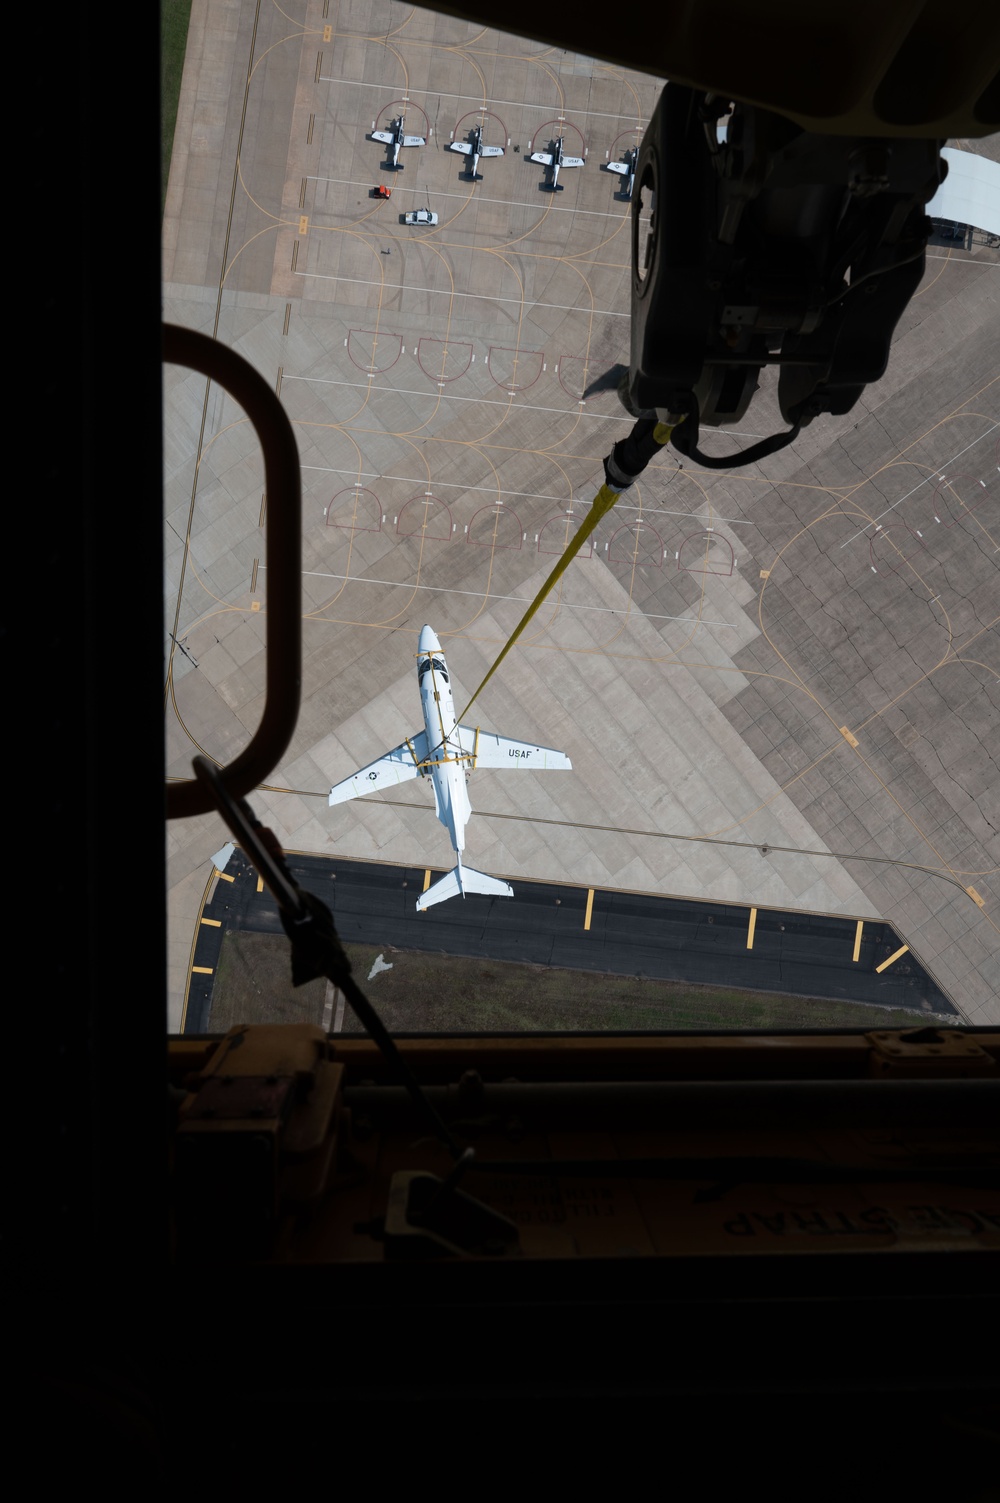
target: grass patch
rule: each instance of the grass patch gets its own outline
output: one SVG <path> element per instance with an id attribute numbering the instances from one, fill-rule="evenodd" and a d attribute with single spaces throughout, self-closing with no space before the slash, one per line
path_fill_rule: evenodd
<path id="1" fill-rule="evenodd" d="M 918 1013 L 863 1004 L 496 961 L 363 945 L 346 945 L 355 976 L 391 1032 L 455 1033 L 723 1029 L 872 1028 L 913 1026 Z M 238 1023 L 293 1021 L 322 1022 L 327 983 L 321 979 L 295 991 L 291 985 L 288 943 L 284 936 L 232 932 L 225 934 L 213 994 L 209 1028 L 220 1032 Z M 364 1032 L 351 1009 L 345 1009 L 344 1033 Z M 379 954 L 392 967 L 367 980 Z"/>
<path id="2" fill-rule="evenodd" d="M 323 977 L 297 989 L 292 987 L 289 943 L 284 935 L 231 932 L 224 935 L 213 987 L 209 1026 L 212 1031 L 223 1032 L 239 1024 L 299 1022 L 322 1023 L 327 983 Z"/>
<path id="3" fill-rule="evenodd" d="M 161 24 L 161 219 L 165 202 L 190 18 L 191 0 L 161 0 L 160 16 Z"/>

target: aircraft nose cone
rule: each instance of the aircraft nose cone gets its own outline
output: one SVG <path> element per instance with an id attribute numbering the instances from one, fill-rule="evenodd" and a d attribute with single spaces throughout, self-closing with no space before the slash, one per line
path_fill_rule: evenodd
<path id="1" fill-rule="evenodd" d="M 440 651 L 440 643 L 436 634 L 431 626 L 424 624 L 420 634 L 418 648 L 419 653 L 432 653 Z"/>

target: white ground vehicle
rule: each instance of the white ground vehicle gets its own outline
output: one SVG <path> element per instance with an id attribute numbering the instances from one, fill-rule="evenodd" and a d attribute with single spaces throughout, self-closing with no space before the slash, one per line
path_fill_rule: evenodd
<path id="1" fill-rule="evenodd" d="M 408 225 L 425 225 L 436 226 L 438 222 L 438 215 L 426 208 L 409 212 L 404 215 L 404 222 Z"/>

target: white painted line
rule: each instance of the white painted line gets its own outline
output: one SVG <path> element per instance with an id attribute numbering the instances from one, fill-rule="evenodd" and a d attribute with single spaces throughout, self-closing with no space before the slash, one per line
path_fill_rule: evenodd
<path id="1" fill-rule="evenodd" d="M 947 255 L 939 255 L 929 252 L 927 252 L 927 259 L 936 259 L 949 260 L 957 262 L 962 262 L 966 264 L 975 264 L 996 269 L 999 263 L 985 261 L 978 258 L 974 258 L 965 257 L 961 258 Z"/>
<path id="2" fill-rule="evenodd" d="M 622 222 L 630 217 L 626 214 L 613 214 L 607 211 L 589 211 L 568 206 L 564 207 L 548 203 L 540 205 L 535 201 L 522 201 L 509 199 L 491 198 L 476 193 L 476 201 L 498 204 L 508 208 L 519 207 L 538 210 L 541 218 L 548 212 L 558 212 L 617 220 Z M 308 175 L 305 180 L 347 186 L 355 189 L 366 187 L 367 183 L 354 180 L 335 179 L 319 175 Z M 441 191 L 435 193 L 435 198 L 451 197 L 466 202 L 470 199 L 468 194 Z M 407 190 L 400 185 L 394 185 L 393 191 L 424 195 L 426 189 L 413 189 Z M 318 212 L 314 209 L 314 221 Z"/>
<path id="3" fill-rule="evenodd" d="M 359 383 L 301 376 L 285 377 L 283 382 L 300 381 L 307 383 L 334 385 L 358 390 L 383 391 L 396 395 L 412 395 L 437 402 L 444 401 L 503 406 L 506 412 L 511 404 L 486 398 L 464 397 L 432 391 L 422 391 L 384 386 L 372 386 L 371 382 Z M 635 421 L 623 413 L 620 417 L 616 414 L 581 413 L 582 416 L 599 421 L 621 422 L 631 426 Z M 540 406 L 532 403 L 532 411 L 550 413 L 567 416 L 570 410 Z"/>
<path id="4" fill-rule="evenodd" d="M 304 576 L 356 583 L 361 585 L 372 584 L 384 587 L 426 591 L 464 596 L 496 602 L 529 603 L 534 597 L 489 594 L 483 591 L 455 589 L 448 586 L 439 586 L 415 584 L 404 581 L 392 581 L 360 576 L 351 576 L 321 571 L 302 571 Z M 646 612 L 637 607 L 624 611 L 609 607 L 575 604 L 563 600 L 559 602 L 561 609 L 594 612 L 622 616 L 635 615 L 638 619 L 672 621 L 719 627 L 738 630 L 738 625 L 710 619 L 704 617 L 674 616 Z M 262 564 L 260 568 L 262 573 L 266 567 Z"/>
<path id="5" fill-rule="evenodd" d="M 398 84 L 379 85 L 356 79 L 346 78 L 337 78 L 320 75 L 320 81 L 355 85 L 378 89 L 384 92 L 394 92 Z M 491 98 L 487 102 L 516 107 L 546 111 L 552 108 L 552 102 L 534 103 Z M 587 109 L 580 112 L 582 117 L 596 117 L 613 119 L 621 121 L 633 118 L 630 113 L 599 112 Z M 470 101 L 482 104 L 482 94 L 468 95 L 457 93 L 446 93 L 434 90 L 433 97 L 450 98 L 462 101 Z M 418 91 L 424 93 L 428 98 L 428 91 Z"/>
<path id="6" fill-rule="evenodd" d="M 628 504 L 619 501 L 613 509 L 619 513 L 629 510 L 640 512 L 645 516 L 672 516 L 700 520 L 702 514 Z M 437 489 L 451 488 L 463 491 L 479 491 L 495 495 L 497 485 L 470 485 L 457 482 L 434 481 Z M 424 479 L 377 472 L 360 472 L 367 478 L 394 481 L 420 486 L 426 483 Z M 506 496 L 549 501 L 558 504 L 563 503 L 566 498 L 545 493 L 529 493 L 505 490 Z M 333 474 L 356 474 L 356 468 L 346 469 L 324 466 L 301 465 L 302 470 Z M 751 520 L 718 518 L 718 522 L 730 525 L 756 526 Z M 571 509 L 566 511 L 567 516 L 575 515 Z"/>
<path id="7" fill-rule="evenodd" d="M 414 286 L 410 284 L 392 284 L 376 278 L 367 279 L 342 277 L 337 275 L 306 271 L 293 273 L 306 279 L 331 280 L 347 284 L 373 287 L 383 290 L 397 290 L 464 298 L 477 299 L 490 303 L 513 303 L 519 306 L 528 304 L 533 309 L 580 312 L 590 316 L 590 310 L 576 305 L 554 305 L 522 298 L 501 297 L 488 293 L 465 292 Z M 630 319 L 630 314 L 609 310 L 594 309 L 594 316 Z"/>

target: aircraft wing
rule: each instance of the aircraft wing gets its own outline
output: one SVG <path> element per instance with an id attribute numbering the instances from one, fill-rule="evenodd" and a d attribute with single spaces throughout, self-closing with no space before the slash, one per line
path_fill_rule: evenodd
<path id="1" fill-rule="evenodd" d="M 405 147 L 418 147 L 426 144 L 426 138 L 415 135 L 404 135 L 402 139 L 402 145 Z"/>
<path id="2" fill-rule="evenodd" d="M 608 171 L 621 175 L 627 176 L 631 170 L 629 164 L 625 162 L 616 161 L 606 163 Z M 565 165 L 568 165 L 568 160 Z"/>
<path id="3" fill-rule="evenodd" d="M 581 167 L 585 165 L 584 159 L 578 157 L 564 156 L 561 165 L 564 167 Z"/>
<path id="4" fill-rule="evenodd" d="M 553 165 L 554 159 L 552 154 L 543 152 L 531 153 L 527 160 L 547 166 Z"/>
<path id="5" fill-rule="evenodd" d="M 493 146 L 483 146 L 480 151 L 480 156 L 486 158 L 500 157 L 504 155 L 504 148 Z"/>
<path id="6" fill-rule="evenodd" d="M 375 791 L 380 791 L 408 781 L 419 774 L 418 763 L 427 757 L 427 736 L 423 729 L 405 742 L 331 788 L 328 803 L 332 806 Z"/>
<path id="7" fill-rule="evenodd" d="M 464 752 L 473 758 L 472 767 L 485 769 L 546 770 L 572 770 L 571 761 L 565 753 L 530 742 L 516 740 L 467 726 L 457 726 L 456 731 Z"/>
<path id="8" fill-rule="evenodd" d="M 370 133 L 370 139 L 387 144 L 392 144 L 394 140 L 394 136 L 390 132 L 382 131 L 374 131 Z"/>
<path id="9" fill-rule="evenodd" d="M 449 144 L 449 149 L 460 152 L 464 154 L 470 154 L 472 151 L 471 143 L 455 141 Z"/>

